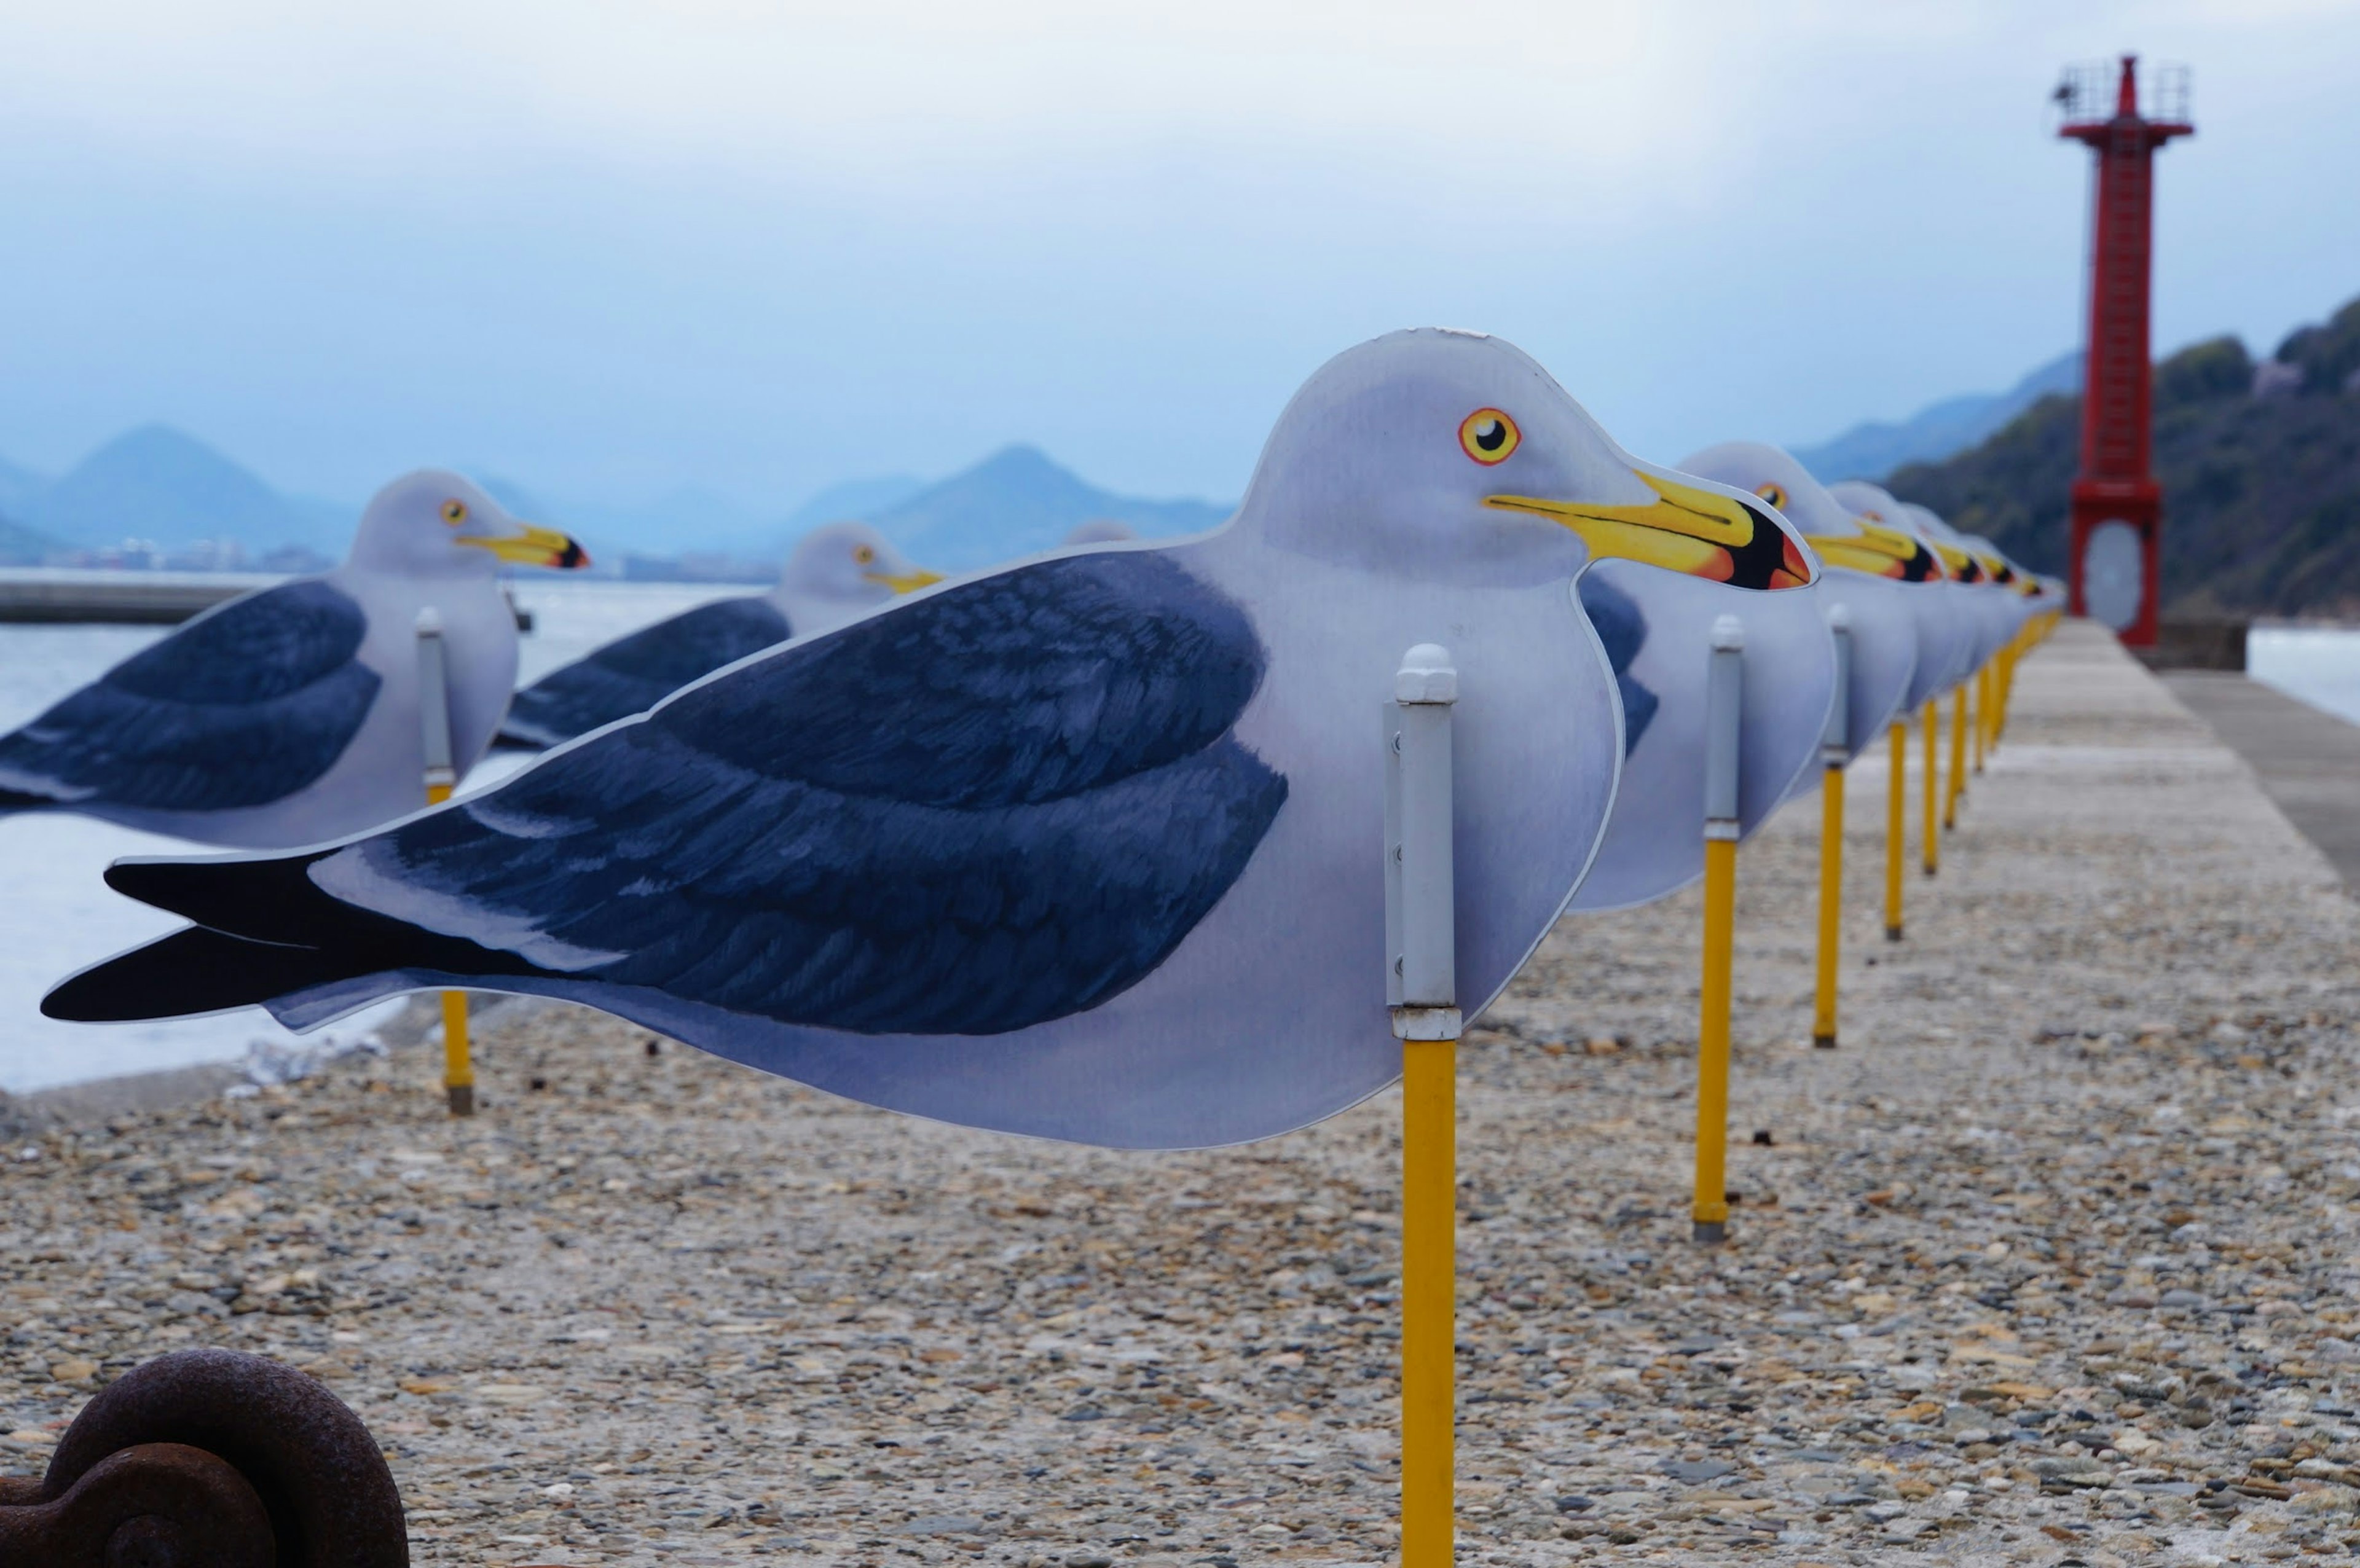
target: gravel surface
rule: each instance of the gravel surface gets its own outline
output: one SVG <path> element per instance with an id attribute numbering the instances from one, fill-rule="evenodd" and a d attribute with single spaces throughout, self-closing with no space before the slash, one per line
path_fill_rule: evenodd
<path id="1" fill-rule="evenodd" d="M 1461 1561 L 1521 1564 L 1744 1555 L 1755 1562 L 2204 1563 L 2344 1552 L 2359 1542 L 2360 1375 L 2351 1199 L 2360 1187 L 2345 1045 L 2355 1012 L 2352 906 L 2230 754 L 2107 640 L 2070 626 L 2024 668 L 2007 743 L 1970 791 L 1937 880 L 1911 875 L 1908 941 L 1879 935 L 1884 772 L 1873 755 L 1852 778 L 1843 1048 L 1808 1046 L 1817 800 L 1799 802 L 1743 857 L 1730 1246 L 1701 1251 L 1688 1240 L 1698 900 L 1564 925 L 1462 1054 Z M 25 1138 L 0 1170 L 0 1421 L 14 1468 L 31 1471 L 97 1384 L 176 1344 L 217 1343 L 275 1354 L 327 1380 L 386 1443 L 422 1563 L 1380 1563 L 1393 1556 L 1398 1102 L 1387 1094 L 1310 1131 L 1237 1150 L 1146 1157 L 1046 1145 L 899 1119 L 751 1074 L 585 1012 L 518 1007 L 483 1030 L 484 1116 L 444 1117 L 431 1051 L 346 1058 L 284 1088 Z"/>

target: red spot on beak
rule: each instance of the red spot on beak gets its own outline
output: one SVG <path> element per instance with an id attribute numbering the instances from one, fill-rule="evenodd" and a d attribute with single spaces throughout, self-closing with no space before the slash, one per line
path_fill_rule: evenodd
<path id="1" fill-rule="evenodd" d="M 1778 586 L 1803 586 L 1810 581 L 1810 569 L 1794 539 L 1782 533 L 1784 573 L 1791 578 L 1792 582 Z"/>

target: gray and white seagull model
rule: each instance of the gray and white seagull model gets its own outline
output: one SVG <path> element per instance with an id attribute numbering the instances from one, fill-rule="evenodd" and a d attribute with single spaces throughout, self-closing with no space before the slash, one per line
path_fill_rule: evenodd
<path id="1" fill-rule="evenodd" d="M 587 564 L 583 550 L 565 535 L 519 522 L 475 485 L 457 474 L 427 469 L 390 483 L 366 507 L 346 561 L 330 572 L 257 591 L 213 608 L 0 739 L 0 811 L 61 809 L 202 843 L 284 849 L 363 831 L 411 812 L 422 803 L 424 757 L 416 637 L 420 612 L 434 611 L 444 640 L 453 759 L 462 773 L 486 750 L 507 707 L 518 662 L 516 623 L 495 575 L 503 562 L 571 568 Z"/>
<path id="2" fill-rule="evenodd" d="M 1281 415 L 1235 518 L 1196 539 L 1054 555 L 928 590 L 843 628 L 732 666 L 631 720 L 554 751 L 501 786 L 371 835 L 281 856 L 118 863 L 110 884 L 197 923 L 61 984 L 44 1003 L 51 1016 L 104 1020 L 261 1005 L 302 1029 L 397 992 L 458 985 L 580 1000 L 753 1066 L 889 1108 L 969 1125 L 1120 1147 L 1206 1147 L 1273 1135 L 1342 1110 L 1395 1078 L 1402 1056 L 1385 1009 L 1381 708 L 1406 648 L 1437 641 L 1456 659 L 1458 985 L 1470 1014 L 1501 987 L 1549 928 L 1588 865 L 1614 796 L 1622 718 L 1604 651 L 1569 590 L 1598 548 L 1644 556 L 1655 539 L 1695 558 L 1697 515 L 1667 502 L 1538 365 L 1495 338 L 1420 330 L 1364 343 L 1318 370 Z"/>
<path id="3" fill-rule="evenodd" d="M 562 743 L 614 721 L 645 711 L 683 687 L 735 661 L 794 637 L 835 629 L 909 592 L 943 580 L 914 565 L 870 526 L 842 521 L 815 529 L 797 543 L 775 588 L 765 593 L 728 597 L 705 604 L 609 642 L 518 692 L 497 738 L 505 746 L 537 749 Z"/>

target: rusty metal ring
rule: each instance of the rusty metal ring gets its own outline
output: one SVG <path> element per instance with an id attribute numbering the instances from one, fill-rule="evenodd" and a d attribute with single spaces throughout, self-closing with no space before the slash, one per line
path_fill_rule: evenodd
<path id="1" fill-rule="evenodd" d="M 267 1358 L 220 1349 L 198 1349 L 169 1354 L 138 1367 L 99 1392 L 65 1432 L 36 1496 L 18 1486 L 0 1490 L 0 1568 L 38 1563 L 43 1568 L 122 1568 L 144 1563 L 242 1564 L 251 1557 L 258 1568 L 405 1568 L 410 1557 L 399 1496 L 377 1444 L 357 1417 L 317 1380 Z M 146 1495 L 144 1486 L 163 1504 L 179 1498 L 181 1515 L 149 1509 L 122 1516 L 109 1530 L 133 1531 L 81 1555 L 55 1549 L 68 1541 L 26 1537 L 24 1529 L 90 1516 L 94 1500 Z M 199 1529 L 233 1532 L 191 1555 L 175 1541 L 201 1548 L 187 1533 Z"/>

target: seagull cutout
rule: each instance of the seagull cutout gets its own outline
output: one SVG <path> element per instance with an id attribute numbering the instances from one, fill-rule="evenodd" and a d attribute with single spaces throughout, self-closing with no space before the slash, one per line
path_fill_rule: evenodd
<path id="1" fill-rule="evenodd" d="M 2018 629 L 2041 613 L 2047 581 L 2022 566 L 1985 536 L 1964 536 L 1970 548 L 1976 550 L 1994 582 L 2018 598 L 2016 623 Z"/>
<path id="2" fill-rule="evenodd" d="M 1983 536 L 1960 534 L 1961 543 L 1977 559 L 1988 585 L 1998 591 L 2006 608 L 1999 619 L 2004 631 L 2002 646 L 2013 641 L 2038 611 L 2036 599 L 2040 588 L 2037 580 L 2018 566 L 1992 541 Z"/>
<path id="3" fill-rule="evenodd" d="M 1934 546 L 1956 579 L 1967 591 L 1961 596 L 1972 624 L 1974 644 L 1970 672 L 1982 668 L 2013 635 L 2017 621 L 2012 595 L 2003 593 L 1992 576 L 1990 565 L 1965 538 L 1930 509 L 1914 503 L 1900 503 L 1902 513 Z"/>
<path id="4" fill-rule="evenodd" d="M 1828 486 L 1830 495 L 1865 526 L 1907 537 L 1933 553 L 1941 586 L 1926 621 L 1938 636 L 1921 647 L 1919 669 L 1913 681 L 1912 709 L 1949 691 L 1973 671 L 1981 628 L 1950 555 L 1923 528 L 1910 508 L 1877 485 L 1852 479 Z"/>
<path id="5" fill-rule="evenodd" d="M 503 562 L 572 569 L 587 563 L 583 549 L 565 535 L 519 522 L 475 485 L 457 474 L 427 469 L 390 483 L 366 507 L 345 562 L 330 572 L 256 591 L 213 608 L 0 739 L 0 811 L 69 810 L 148 831 L 229 846 L 280 848 L 316 843 L 392 821 L 422 804 L 424 765 L 416 628 L 421 611 L 433 610 L 443 627 L 453 761 L 464 770 L 485 751 L 504 712 L 519 659 L 514 616 L 495 576 Z"/>
<path id="6" fill-rule="evenodd" d="M 1817 757 L 1834 690 L 1833 649 L 1819 599 L 1819 572 L 1798 531 L 1758 497 L 1731 486 L 1627 460 L 1664 504 L 1712 521 L 1677 550 L 1629 549 L 1582 575 L 1578 592 L 1609 653 L 1625 714 L 1625 763 L 1615 807 L 1596 862 L 1570 904 L 1575 910 L 1596 911 L 1643 904 L 1669 894 L 1703 874 L 1705 699 L 1712 623 L 1734 613 L 1745 626 L 1743 704 L 1741 712 L 1740 833 L 1747 837 L 1763 823 Z"/>
<path id="7" fill-rule="evenodd" d="M 2038 591 L 2038 583 L 1988 539 L 1950 529 L 1963 549 L 1972 555 L 1982 571 L 1983 585 L 1997 592 L 2007 610 L 1995 617 L 2003 627 L 2003 645 L 2013 638 L 2033 613 L 2029 600 Z"/>
<path id="8" fill-rule="evenodd" d="M 723 667 L 790 639 L 836 628 L 901 595 L 943 579 L 912 564 L 871 527 L 847 521 L 817 528 L 799 541 L 772 592 L 706 603 L 606 644 L 517 693 L 497 738 L 507 747 L 539 748 L 553 746 L 650 708 L 682 687 Z"/>
<path id="9" fill-rule="evenodd" d="M 1850 619 L 1852 659 L 1845 716 L 1846 762 L 1930 694 L 1933 661 L 1944 652 L 1951 621 L 1941 589 L 1943 572 L 1930 547 L 1906 533 L 1863 523 L 1841 506 L 1793 455 L 1766 442 L 1733 441 L 1712 446 L 1683 459 L 1681 469 L 1755 494 L 1799 528 L 1828 572 L 1819 591 L 1824 609 L 1844 608 Z M 1806 769 L 1799 781 L 1807 789 L 1816 781 L 1819 769 Z"/>
<path id="10" fill-rule="evenodd" d="M 1497 994 L 1553 923 L 1591 857 L 1614 795 L 1621 720 L 1606 656 L 1570 587 L 1597 552 L 1620 551 L 1713 569 L 1742 506 L 1699 511 L 1640 471 L 1537 365 L 1497 338 L 1424 329 L 1367 343 L 1320 368 L 1280 415 L 1236 517 L 1194 539 L 1045 557 L 928 589 L 843 628 L 735 664 L 636 717 L 551 753 L 499 786 L 375 834 L 282 857 L 118 862 L 109 884 L 198 923 L 63 983 L 44 1003 L 50 1016 L 91 1020 L 180 1015 L 256 1003 L 306 1029 L 395 993 L 454 986 L 555 996 L 600 1007 L 731 1059 L 865 1102 L 964 1125 L 1119 1147 L 1206 1147 L 1271 1136 L 1343 1110 L 1397 1077 L 1402 1055 L 1385 1008 L 1381 718 L 1404 652 L 1422 641 L 1447 644 L 1461 677 L 1455 716 L 1457 977 L 1470 1017 Z"/>

